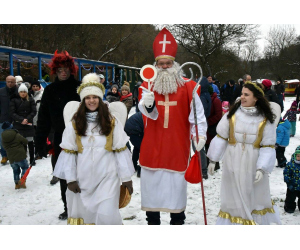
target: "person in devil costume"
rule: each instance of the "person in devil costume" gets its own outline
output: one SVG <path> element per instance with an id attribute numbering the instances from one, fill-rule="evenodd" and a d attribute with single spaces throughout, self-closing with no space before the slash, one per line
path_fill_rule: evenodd
<path id="1" fill-rule="evenodd" d="M 56 162 L 61 151 L 60 144 L 62 140 L 62 136 L 65 126 L 63 116 L 63 110 L 66 104 L 71 101 L 80 101 L 80 97 L 77 93 L 77 86 L 78 88 L 81 82 L 75 79 L 78 68 L 75 64 L 73 58 L 65 51 L 58 53 L 56 50 L 50 66 L 52 75 L 55 74 L 56 76 L 55 80 L 45 88 L 41 101 L 38 117 L 36 133 L 36 146 L 39 155 L 43 155 L 42 149 L 52 128 L 54 131 L 54 141 L 53 145 L 54 149 L 54 158 L 52 161 L 52 166 L 54 171 Z M 68 218 L 66 196 L 67 185 L 66 180 L 60 179 L 61 196 L 64 204 L 64 212 L 58 216 L 60 220 L 65 220 Z M 52 180 L 51 179 L 51 184 L 55 184 L 59 179 Z"/>

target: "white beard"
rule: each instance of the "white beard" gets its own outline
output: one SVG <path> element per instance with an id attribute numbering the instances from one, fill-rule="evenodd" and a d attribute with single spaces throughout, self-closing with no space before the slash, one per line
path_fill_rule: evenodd
<path id="1" fill-rule="evenodd" d="M 177 92 L 177 88 L 182 86 L 186 83 L 178 76 L 178 72 L 180 67 L 178 63 L 174 61 L 173 67 L 165 69 L 157 68 L 156 66 L 157 72 L 157 77 L 154 82 L 153 92 L 154 91 L 163 95 L 175 93 Z"/>

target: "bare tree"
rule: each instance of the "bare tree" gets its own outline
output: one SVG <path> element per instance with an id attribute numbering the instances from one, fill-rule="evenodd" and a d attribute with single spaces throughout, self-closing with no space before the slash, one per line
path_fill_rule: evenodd
<path id="1" fill-rule="evenodd" d="M 210 57 L 214 54 L 221 48 L 228 43 L 237 41 L 240 38 L 245 36 L 248 31 L 256 27 L 255 25 L 243 24 L 175 24 L 168 27 L 175 36 L 176 41 L 189 52 L 197 56 L 200 60 L 201 64 L 205 66 L 207 73 L 212 74 Z"/>

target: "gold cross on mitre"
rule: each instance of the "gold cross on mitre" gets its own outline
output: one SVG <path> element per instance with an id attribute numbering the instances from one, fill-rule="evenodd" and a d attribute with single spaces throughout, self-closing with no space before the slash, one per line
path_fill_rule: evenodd
<path id="1" fill-rule="evenodd" d="M 168 128 L 169 118 L 169 107 L 172 106 L 177 106 L 177 101 L 174 101 L 170 102 L 169 99 L 169 95 L 167 95 L 169 94 L 165 95 L 165 102 L 162 101 L 158 101 L 158 105 L 160 105 L 165 106 L 165 110 L 164 123 L 164 128 Z"/>

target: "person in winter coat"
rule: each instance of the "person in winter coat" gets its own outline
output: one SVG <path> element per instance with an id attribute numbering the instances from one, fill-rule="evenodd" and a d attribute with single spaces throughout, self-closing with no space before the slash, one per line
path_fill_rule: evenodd
<path id="1" fill-rule="evenodd" d="M 137 177 L 140 178 L 141 168 L 138 164 L 139 156 L 140 152 L 140 148 L 144 133 L 144 124 L 143 117 L 141 112 L 138 112 L 130 116 L 126 122 L 124 130 L 125 130 L 126 134 L 130 137 L 130 141 L 134 147 L 132 154 L 132 159 L 135 170 L 137 173 Z"/>
<path id="2" fill-rule="evenodd" d="M 296 132 L 296 128 L 297 114 L 299 114 L 300 112 L 299 108 L 297 111 L 297 103 L 298 102 L 294 101 L 293 102 L 290 109 L 286 111 L 286 113 L 283 117 L 283 121 L 286 117 L 288 119 L 291 125 L 290 132 L 290 136 L 293 138 Z"/>
<path id="3" fill-rule="evenodd" d="M 30 164 L 34 166 L 35 165 L 34 148 L 34 143 L 33 141 L 35 133 L 33 125 L 33 119 L 37 112 L 36 110 L 36 106 L 35 102 L 33 98 L 28 96 L 28 90 L 25 84 L 21 84 L 18 89 L 19 95 L 11 100 L 10 105 L 10 115 L 13 120 L 13 124 L 14 128 L 18 130 L 20 134 L 28 140 L 28 144 L 30 160 Z"/>
<path id="4" fill-rule="evenodd" d="M 39 81 L 36 80 L 35 82 L 34 80 L 32 84 L 33 98 L 36 104 L 37 113 L 33 119 L 33 124 L 36 129 L 37 123 L 38 114 L 42 97 L 44 90 L 44 89 L 41 85 Z"/>
<path id="5" fill-rule="evenodd" d="M 1 164 L 4 165 L 6 164 L 8 160 L 6 152 L 3 147 L 2 145 L 1 138 L 2 130 L 1 128 L 4 122 L 7 121 L 12 122 L 12 119 L 9 114 L 9 110 L 10 100 L 14 97 L 18 95 L 18 88 L 16 84 L 16 80 L 14 76 L 10 75 L 6 77 L 6 86 L 0 89 L 0 142 L 1 154 L 2 158 L 1 160 Z"/>
<path id="6" fill-rule="evenodd" d="M 211 109 L 212 103 L 211 97 L 208 90 L 209 87 L 212 87 L 209 83 L 206 77 L 202 77 L 201 81 L 200 82 L 201 87 L 200 98 L 204 111 L 204 112 L 206 119 L 210 116 Z M 201 160 L 202 176 L 204 179 L 208 179 L 207 168 L 207 160 L 205 148 L 204 146 L 200 151 Z M 192 141 L 192 147 L 194 151 L 195 153 L 196 151 L 196 147 L 195 149 L 194 141 Z"/>
<path id="7" fill-rule="evenodd" d="M 2 126 L 3 131 L 2 136 L 2 140 L 3 146 L 6 150 L 9 161 L 13 170 L 13 173 L 15 185 L 15 189 L 26 188 L 26 183 L 20 184 L 20 172 L 21 174 L 21 179 L 29 167 L 26 157 L 27 156 L 25 148 L 28 142 L 23 136 L 19 134 L 17 130 L 13 129 L 13 125 L 9 122 L 4 122 Z"/>
<path id="8" fill-rule="evenodd" d="M 236 99 L 234 94 L 236 87 L 235 81 L 233 80 L 228 80 L 221 88 L 220 92 L 220 96 L 222 101 L 228 101 L 230 104 L 231 105 L 234 103 L 235 99 Z"/>
<path id="9" fill-rule="evenodd" d="M 45 87 L 43 95 L 41 100 L 38 117 L 36 133 L 36 147 L 40 156 L 43 155 L 43 148 L 52 128 L 54 132 L 53 140 L 54 154 L 52 165 L 53 170 L 54 170 L 56 162 L 62 149 L 61 150 L 60 144 L 62 139 L 62 135 L 65 128 L 65 125 L 63 117 L 63 110 L 66 104 L 70 101 L 80 101 L 80 97 L 77 93 L 77 89 L 81 83 L 75 79 L 78 68 L 75 64 L 73 58 L 65 51 L 58 53 L 56 51 L 51 63 L 50 62 L 51 73 L 56 75 L 54 82 Z M 64 206 L 64 212 L 59 215 L 59 220 L 66 220 L 68 216 L 67 213 L 67 204 L 65 195 L 67 188 L 67 182 L 63 179 L 60 180 L 54 176 L 53 177 L 49 184 L 54 184 L 60 181 L 61 195 Z"/>
<path id="10" fill-rule="evenodd" d="M 111 89 L 107 92 L 106 99 L 109 103 L 116 101 L 119 101 L 120 99 L 120 93 L 118 91 L 118 86 L 115 84 L 114 83 L 111 87 Z"/>
<path id="11" fill-rule="evenodd" d="M 296 95 L 297 108 L 298 108 L 300 97 L 300 83 L 299 83 L 295 90 L 294 94 Z"/>
<path id="12" fill-rule="evenodd" d="M 216 128 L 218 124 L 222 117 L 222 107 L 221 102 L 219 98 L 217 98 L 217 95 L 214 91 L 213 93 L 213 89 L 210 85 L 208 89 L 208 90 L 211 96 L 211 101 L 212 105 L 211 106 L 210 115 L 207 120 L 208 125 L 207 134 L 207 138 L 206 142 L 205 147 L 206 152 L 208 152 L 211 140 L 216 136 L 217 132 L 216 133 Z M 219 169 L 220 168 L 219 163 L 220 162 L 216 162 L 215 171 Z M 206 160 L 207 166 L 208 166 L 209 161 L 208 157 Z"/>
<path id="13" fill-rule="evenodd" d="M 139 112 L 138 106 L 139 100 L 138 98 L 139 94 L 139 87 L 141 86 L 142 82 L 138 81 L 135 86 L 133 90 L 133 100 L 135 103 L 136 108 L 136 112 Z"/>
<path id="14" fill-rule="evenodd" d="M 212 175 L 215 167 L 215 162 L 222 160 L 221 203 L 221 208 L 217 220 L 217 224 L 228 225 L 260 225 L 281 224 L 279 211 L 271 199 L 270 191 L 269 178 L 268 174 L 272 172 L 276 161 L 275 145 L 276 141 L 276 127 L 275 118 L 269 103 L 264 96 L 263 90 L 255 83 L 246 82 L 243 87 L 241 98 L 231 106 L 229 112 L 224 115 L 217 126 L 217 135 L 211 141 L 207 156 L 211 160 L 207 170 Z"/>
<path id="15" fill-rule="evenodd" d="M 71 121 L 66 121 L 66 128 L 63 133 L 62 141 L 60 145 L 63 149 L 58 158 L 53 175 L 66 180 L 68 184 L 68 189 L 66 193 L 68 206 L 68 224 L 75 225 L 91 224 L 104 225 L 122 225 L 122 219 L 119 210 L 120 188 L 120 184 L 126 188 L 131 195 L 133 191 L 131 177 L 135 171 L 131 159 L 131 154 L 126 145 L 129 139 L 124 130 L 122 123 L 110 113 L 108 107 L 102 100 L 105 89 L 101 83 L 98 75 L 94 73 L 89 73 L 82 79 L 82 83 L 78 89 L 78 94 L 80 94 L 81 102 Z"/>
<path id="16" fill-rule="evenodd" d="M 276 85 L 274 86 L 275 90 L 276 93 L 281 107 L 284 107 L 283 102 L 285 90 L 285 86 L 284 85 L 281 81 L 277 81 Z"/>
<path id="17" fill-rule="evenodd" d="M 278 164 L 277 167 L 283 168 L 286 166 L 286 162 L 287 162 L 286 158 L 284 155 L 286 147 L 289 145 L 290 137 L 290 129 L 291 125 L 289 121 L 287 120 L 280 120 L 276 130 L 276 142 L 275 146 L 276 150 L 276 156 Z"/>
<path id="18" fill-rule="evenodd" d="M 280 105 L 281 109 L 281 113 L 282 112 L 284 108 L 283 107 L 283 103 L 280 103 L 279 99 L 278 99 L 277 95 L 274 90 L 271 89 L 272 85 L 272 82 L 268 79 L 264 79 L 262 82 L 262 86 L 264 91 L 265 97 L 269 102 L 274 102 Z"/>
<path id="19" fill-rule="evenodd" d="M 121 88 L 121 94 L 120 101 L 122 102 L 126 105 L 127 109 L 127 115 L 128 115 L 133 105 L 133 100 L 132 93 L 130 93 L 130 89 L 125 83 Z"/>
<path id="20" fill-rule="evenodd" d="M 295 152 L 292 156 L 290 161 L 287 165 L 283 172 L 284 177 L 284 181 L 287 185 L 287 189 L 285 202 L 284 209 L 287 213 L 294 213 L 294 212 L 296 208 L 296 199 L 298 196 L 298 208 L 300 211 L 300 146 L 298 146 L 295 151 Z"/>

